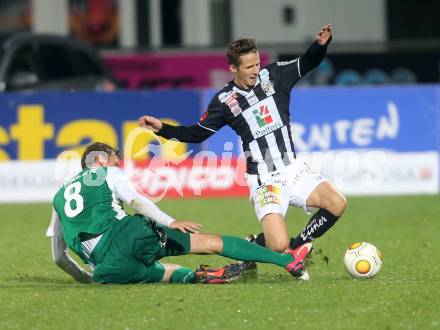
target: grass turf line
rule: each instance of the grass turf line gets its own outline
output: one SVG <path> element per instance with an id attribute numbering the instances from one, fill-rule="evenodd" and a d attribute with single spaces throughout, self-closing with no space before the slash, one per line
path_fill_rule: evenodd
<path id="1" fill-rule="evenodd" d="M 268 265 L 259 265 L 258 280 L 228 285 L 108 285 L 104 286 L 77 284 L 52 263 L 50 253 L 50 241 L 44 235 L 50 216 L 51 206 L 47 204 L 0 204 L 1 239 L 0 244 L 1 267 L 0 272 L 0 329 L 28 328 L 37 329 L 73 329 L 82 328 L 133 329 L 145 328 L 158 329 L 239 329 L 278 329 L 298 327 L 305 329 L 431 329 L 440 328 L 440 272 L 438 252 L 440 248 L 440 202 L 438 196 L 408 196 L 404 197 L 350 197 L 348 210 L 331 231 L 315 242 L 316 251 L 322 250 L 322 254 L 315 254 L 310 272 L 311 280 L 307 283 L 298 282 L 280 268 Z M 212 199 L 163 200 L 160 205 L 163 209 L 179 219 L 199 221 L 205 226 L 203 231 L 242 236 L 260 231 L 248 200 L 241 198 Z M 351 279 L 343 268 L 342 257 L 347 245 L 357 241 L 368 241 L 376 245 L 384 254 L 383 270 L 374 278 L 369 280 Z M 226 263 L 227 259 L 215 256 L 183 256 L 164 260 L 193 268 L 202 263 L 218 266 Z M 290 208 L 287 218 L 290 233 L 295 234 L 307 223 L 307 216 L 299 210 Z"/>

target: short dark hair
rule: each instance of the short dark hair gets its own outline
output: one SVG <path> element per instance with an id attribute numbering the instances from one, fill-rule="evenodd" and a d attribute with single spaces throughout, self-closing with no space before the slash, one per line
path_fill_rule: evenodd
<path id="1" fill-rule="evenodd" d="M 90 153 L 95 152 L 103 152 L 107 154 L 109 157 L 112 153 L 119 157 L 119 151 L 115 149 L 109 145 L 101 142 L 96 142 L 87 146 L 87 147 L 83 153 L 81 159 L 81 165 L 82 169 L 84 169 L 88 167 L 87 157 Z"/>
<path id="2" fill-rule="evenodd" d="M 250 53 L 255 53 L 258 51 L 255 39 L 249 38 L 240 38 L 231 42 L 229 45 L 227 52 L 228 63 L 237 67 L 240 65 L 240 56 Z"/>

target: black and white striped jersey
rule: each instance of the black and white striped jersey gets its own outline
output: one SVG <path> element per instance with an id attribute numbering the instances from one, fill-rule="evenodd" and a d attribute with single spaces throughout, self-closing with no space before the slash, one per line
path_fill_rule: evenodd
<path id="1" fill-rule="evenodd" d="M 256 84 L 252 89 L 244 90 L 238 87 L 233 80 L 229 83 L 212 98 L 207 110 L 196 125 L 186 127 L 165 125 L 158 134 L 167 138 L 175 138 L 183 142 L 200 142 L 215 133 L 224 126 L 228 125 L 240 136 L 247 165 L 247 174 L 263 174 L 282 169 L 295 161 L 295 150 L 291 132 L 289 107 L 291 90 L 296 82 L 309 71 L 318 65 L 325 56 L 326 46 L 320 46 L 316 41 L 309 48 L 304 56 L 290 61 L 272 63 L 260 71 Z"/>

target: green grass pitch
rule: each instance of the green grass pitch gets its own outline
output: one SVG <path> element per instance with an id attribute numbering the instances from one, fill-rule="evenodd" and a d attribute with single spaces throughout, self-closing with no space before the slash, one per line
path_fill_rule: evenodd
<path id="1" fill-rule="evenodd" d="M 306 283 L 297 282 L 283 269 L 269 265 L 258 265 L 258 279 L 226 285 L 84 285 L 76 283 L 51 262 L 49 239 L 44 236 L 49 220 L 51 208 L 50 204 L 0 204 L 1 239 L 0 244 L 0 329 L 233 329 L 440 329 L 440 196 L 409 196 L 404 197 L 349 197 L 349 206 L 345 214 L 327 234 L 315 242 L 314 264 L 310 269 L 311 280 Z M 245 198 L 203 199 L 165 200 L 159 204 L 166 211 L 180 219 L 201 221 L 204 225 L 204 231 L 242 236 L 260 231 L 249 202 Z M 374 279 L 362 280 L 351 279 L 344 269 L 342 259 L 346 246 L 355 241 L 368 241 L 376 245 L 385 256 L 382 270 Z M 204 262 L 214 266 L 225 264 L 228 260 L 215 256 L 185 256 L 165 260 L 193 268 Z M 307 218 L 300 210 L 290 208 L 287 219 L 290 231 L 293 235 L 306 224 Z"/>

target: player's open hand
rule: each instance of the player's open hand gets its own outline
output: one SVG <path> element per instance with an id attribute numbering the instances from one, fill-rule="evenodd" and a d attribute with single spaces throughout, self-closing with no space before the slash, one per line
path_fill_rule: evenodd
<path id="1" fill-rule="evenodd" d="M 192 233 L 194 234 L 199 233 L 202 226 L 201 224 L 191 222 L 187 221 L 174 221 L 167 227 L 179 230 L 185 233 Z"/>
<path id="2" fill-rule="evenodd" d="M 322 28 L 318 33 L 316 39 L 318 43 L 322 46 L 330 42 L 332 38 L 332 25 L 330 24 L 328 24 Z"/>
<path id="3" fill-rule="evenodd" d="M 155 133 L 157 133 L 161 128 L 162 130 L 162 122 L 158 119 L 154 117 L 150 116 L 143 116 L 139 118 L 138 123 L 140 127 L 143 127 L 149 129 Z"/>

